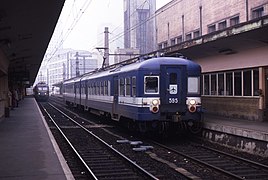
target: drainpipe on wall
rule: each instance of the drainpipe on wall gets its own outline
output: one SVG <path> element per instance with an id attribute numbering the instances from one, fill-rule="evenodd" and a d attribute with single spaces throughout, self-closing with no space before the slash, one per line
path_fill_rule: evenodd
<path id="1" fill-rule="evenodd" d="M 200 13 L 200 36 L 204 35 L 202 33 L 202 6 L 199 7 Z"/>
<path id="2" fill-rule="evenodd" d="M 246 21 L 249 21 L 249 17 L 248 6 L 248 0 L 246 0 Z"/>
<path id="3" fill-rule="evenodd" d="M 182 41 L 184 41 L 184 15 L 182 15 Z"/>

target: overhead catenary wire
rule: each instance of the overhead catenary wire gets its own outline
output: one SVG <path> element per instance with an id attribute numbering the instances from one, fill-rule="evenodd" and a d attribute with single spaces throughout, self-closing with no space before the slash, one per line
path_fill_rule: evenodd
<path id="1" fill-rule="evenodd" d="M 83 5 L 82 7 L 76 15 L 70 26 L 69 26 L 67 31 L 63 36 L 60 41 L 54 49 L 52 53 L 48 53 L 50 54 L 50 56 L 47 60 L 47 64 L 49 62 L 61 47 L 64 42 L 68 37 L 70 34 L 74 29 L 76 25 L 79 21 L 83 15 L 84 13 L 90 5 L 92 1 L 93 0 L 88 1 L 86 0 Z M 172 6 L 170 6 L 160 11 L 150 16 L 145 20 L 134 25 L 128 29 L 127 33 L 132 32 L 130 31 L 134 30 L 157 16 L 171 7 Z M 110 44 L 114 42 L 124 36 L 126 32 L 124 31 L 120 33 L 119 33 L 111 38 L 109 42 Z M 67 20 L 69 19 L 74 8 L 76 10 L 75 6 L 76 6 L 75 2 L 78 2 L 74 0 L 72 5 L 72 9 L 71 9 L 69 14 L 68 15 Z M 94 45 L 90 48 L 88 49 L 95 49 L 96 46 L 98 46 L 98 44 L 104 42 L 100 40 L 97 44 Z M 138 8 L 141 8 L 149 0 L 145 0 Z M 113 29 L 111 32 L 113 32 L 120 27 L 123 23 L 122 24 Z M 135 12 L 134 12 L 129 16 L 133 16 Z M 180 2 L 181 1 L 177 1 L 174 5 Z M 65 25 L 62 27 L 66 27 L 66 23 Z"/>

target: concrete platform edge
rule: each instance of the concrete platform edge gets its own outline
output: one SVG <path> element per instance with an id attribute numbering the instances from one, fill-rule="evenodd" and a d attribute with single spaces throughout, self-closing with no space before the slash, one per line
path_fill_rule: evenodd
<path id="1" fill-rule="evenodd" d="M 56 154 L 58 158 L 64 172 L 65 176 L 67 180 L 74 180 L 73 174 L 72 173 L 68 166 L 64 157 L 62 154 L 60 149 L 55 139 L 46 122 L 46 121 L 42 115 L 42 120 L 44 124 L 48 134 L 51 142 L 55 151 Z M 40 113 L 41 115 L 42 113 L 36 101 L 35 100 L 36 106 L 37 106 Z"/>
<path id="2" fill-rule="evenodd" d="M 204 128 L 208 129 L 225 133 L 231 134 L 248 138 L 250 138 L 254 139 L 268 142 L 268 133 L 266 132 L 258 131 L 250 129 L 232 126 L 220 124 L 218 124 L 210 122 L 209 123 L 205 122 L 204 124 Z"/>

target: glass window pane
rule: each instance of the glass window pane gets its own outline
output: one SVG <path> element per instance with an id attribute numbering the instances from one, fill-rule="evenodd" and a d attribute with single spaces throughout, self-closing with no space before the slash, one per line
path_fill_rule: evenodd
<path id="1" fill-rule="evenodd" d="M 216 74 L 212 74 L 211 77 L 211 95 L 217 95 L 216 84 Z"/>
<path id="2" fill-rule="evenodd" d="M 149 77 L 145 77 L 145 93 L 158 93 L 158 88 L 159 90 L 158 83 L 158 77 L 154 76 L 147 76 Z"/>
<path id="3" fill-rule="evenodd" d="M 199 94 L 199 78 L 197 77 L 189 77 L 188 80 L 188 93 L 194 93 Z"/>
<path id="4" fill-rule="evenodd" d="M 242 86 L 241 81 L 242 83 L 241 78 L 241 73 L 240 71 L 238 72 L 234 72 L 234 95 L 237 96 L 241 96 L 242 94 Z"/>
<path id="5" fill-rule="evenodd" d="M 251 94 L 252 88 L 252 81 L 251 74 L 251 70 L 245 70 L 247 71 L 243 71 L 243 87 L 244 85 L 243 90 L 243 95 L 246 96 L 251 96 L 252 92 Z"/>
<path id="6" fill-rule="evenodd" d="M 136 95 L 136 77 L 132 77 L 132 96 L 135 97 Z"/>
<path id="7" fill-rule="evenodd" d="M 126 95 L 130 96 L 130 78 L 129 77 L 125 79 L 126 83 Z"/>
<path id="8" fill-rule="evenodd" d="M 226 95 L 233 95 L 233 77 L 232 72 L 228 72 L 227 74 L 226 72 Z"/>
<path id="9" fill-rule="evenodd" d="M 254 69 L 253 72 L 253 89 L 254 87 L 253 91 L 254 89 L 253 93 L 254 91 L 254 96 L 259 96 L 260 95 L 259 92 L 259 70 L 258 69 Z"/>
<path id="10" fill-rule="evenodd" d="M 218 74 L 218 95 L 224 95 L 224 74 L 222 73 L 220 74 Z"/>
<path id="11" fill-rule="evenodd" d="M 124 78 L 120 79 L 120 95 L 123 96 L 125 95 L 125 88 L 124 83 L 124 79 L 122 79 Z"/>
<path id="12" fill-rule="evenodd" d="M 171 73 L 169 77 L 170 77 L 170 84 L 177 84 L 177 73 Z"/>
<path id="13" fill-rule="evenodd" d="M 209 75 L 204 75 L 204 95 L 209 95 Z"/>

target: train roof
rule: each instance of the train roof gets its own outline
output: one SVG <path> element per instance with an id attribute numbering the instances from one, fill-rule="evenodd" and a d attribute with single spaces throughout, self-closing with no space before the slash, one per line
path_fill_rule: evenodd
<path id="1" fill-rule="evenodd" d="M 191 60 L 175 57 L 156 57 L 158 58 L 153 58 L 145 60 L 140 60 L 130 64 L 125 65 L 119 64 L 113 68 L 110 68 L 106 70 L 99 71 L 88 73 L 78 77 L 70 79 L 64 82 L 64 84 L 72 83 L 77 81 L 91 79 L 113 74 L 116 74 L 124 72 L 128 72 L 138 70 L 152 70 L 159 69 L 161 64 L 162 65 L 186 65 L 188 70 L 194 70 L 201 69 L 200 65 L 199 65 Z"/>
<path id="2" fill-rule="evenodd" d="M 36 84 L 35 87 L 40 86 L 47 86 L 49 85 L 44 82 L 40 82 Z"/>

